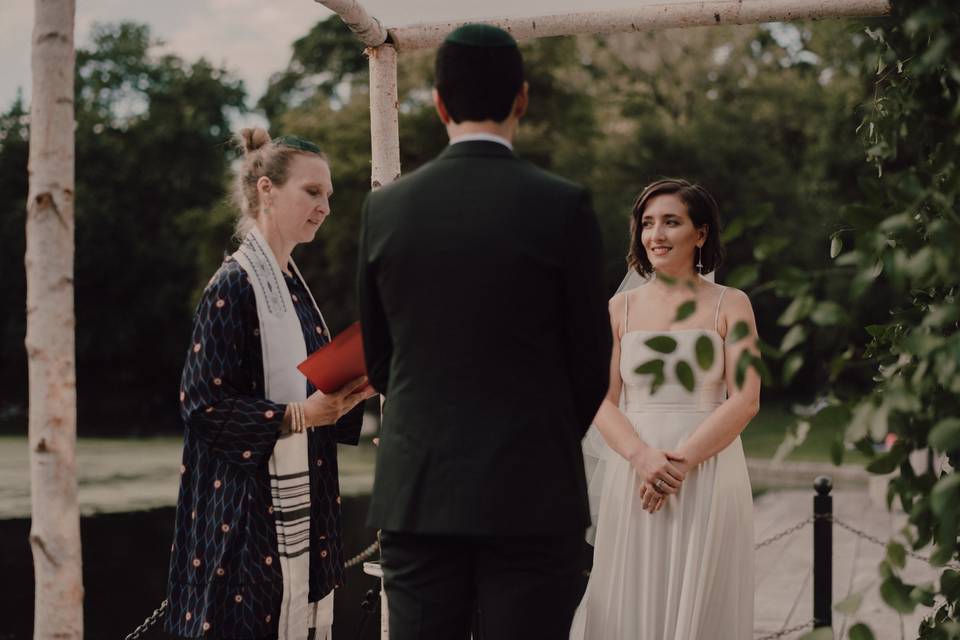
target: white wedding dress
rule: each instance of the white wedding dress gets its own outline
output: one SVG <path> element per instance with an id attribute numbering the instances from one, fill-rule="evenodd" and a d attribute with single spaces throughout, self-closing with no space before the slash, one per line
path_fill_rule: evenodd
<path id="1" fill-rule="evenodd" d="M 726 449 L 688 473 L 678 494 L 669 497 L 663 509 L 653 514 L 644 511 L 636 491 L 639 481 L 629 462 L 605 446 L 596 473 L 602 474 L 602 481 L 594 480 L 600 486 L 593 569 L 571 631 L 571 640 L 751 640 L 754 599 L 754 546 L 751 487 L 739 436 Z M 622 409 L 644 442 L 656 448 L 675 450 L 726 397 L 722 339 L 716 329 L 717 312 L 713 329 L 626 332 L 621 340 Z M 654 358 L 665 359 L 666 382 L 651 396 L 652 376 L 635 374 L 638 365 Z M 695 342 L 704 335 L 713 343 L 715 357 L 711 369 L 704 371 L 696 365 Z M 695 375 L 694 391 L 686 391 L 674 374 L 674 364 L 679 357 L 692 364 Z M 675 352 L 665 355 L 654 351 L 644 342 L 655 335 L 668 335 L 678 342 Z"/>

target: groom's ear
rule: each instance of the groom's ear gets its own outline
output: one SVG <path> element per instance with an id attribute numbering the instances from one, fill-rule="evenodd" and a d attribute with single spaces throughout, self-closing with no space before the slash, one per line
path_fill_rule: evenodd
<path id="1" fill-rule="evenodd" d="M 433 101 L 439 118 L 445 126 L 451 122 L 451 118 L 448 111 L 438 90 L 435 87 L 432 91 Z"/>
<path id="2" fill-rule="evenodd" d="M 529 95 L 528 96 L 529 86 L 528 82 L 524 81 L 515 98 L 512 111 L 512 115 L 518 119 L 518 120 L 525 115 L 528 107 Z"/>

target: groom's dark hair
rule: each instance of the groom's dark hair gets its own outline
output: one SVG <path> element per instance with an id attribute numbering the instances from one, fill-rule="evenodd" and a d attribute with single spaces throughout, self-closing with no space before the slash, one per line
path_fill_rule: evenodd
<path id="1" fill-rule="evenodd" d="M 651 183 L 639 194 L 632 208 L 630 249 L 627 258 L 629 268 L 634 269 L 641 275 L 648 276 L 654 272 L 641 239 L 643 214 L 650 200 L 659 195 L 674 194 L 686 205 L 689 216 L 695 228 L 707 227 L 706 238 L 698 256 L 702 262 L 702 273 L 706 274 L 715 271 L 723 262 L 725 251 L 720 238 L 721 225 L 719 207 L 713 196 L 702 186 L 682 179 L 668 178 Z M 694 257 L 694 266 L 698 258 Z"/>
<path id="2" fill-rule="evenodd" d="M 453 122 L 493 120 L 502 123 L 509 116 L 514 101 L 524 82 L 524 72 L 522 56 L 513 38 L 498 29 L 484 25 L 467 25 L 455 31 L 439 47 L 435 62 L 435 86 Z"/>

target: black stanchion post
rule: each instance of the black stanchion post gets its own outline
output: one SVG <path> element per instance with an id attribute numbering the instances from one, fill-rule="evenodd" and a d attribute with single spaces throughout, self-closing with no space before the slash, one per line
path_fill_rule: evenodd
<path id="1" fill-rule="evenodd" d="M 820 476 L 815 479 L 814 513 L 813 534 L 814 541 L 813 576 L 813 607 L 814 627 L 832 627 L 832 519 L 833 509 L 831 492 L 833 483 L 829 476 Z"/>

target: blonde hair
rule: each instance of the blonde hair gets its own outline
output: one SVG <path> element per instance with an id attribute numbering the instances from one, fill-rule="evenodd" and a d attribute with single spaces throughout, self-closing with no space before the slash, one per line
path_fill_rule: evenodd
<path id="1" fill-rule="evenodd" d="M 243 151 L 243 157 L 237 171 L 233 191 L 233 200 L 238 212 L 235 235 L 241 241 L 255 224 L 260 212 L 260 199 L 257 183 L 261 177 L 268 177 L 274 185 L 283 186 L 289 177 L 290 166 L 293 158 L 298 154 L 318 155 L 326 161 L 326 156 L 322 153 L 316 154 L 273 140 L 264 128 L 244 128 L 236 137 L 237 146 Z"/>

